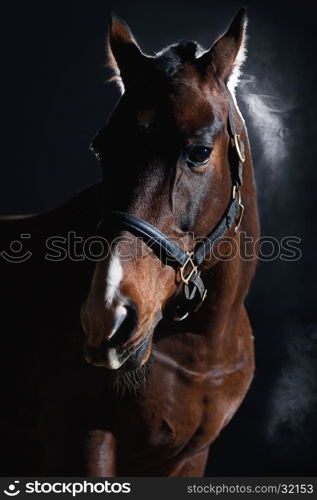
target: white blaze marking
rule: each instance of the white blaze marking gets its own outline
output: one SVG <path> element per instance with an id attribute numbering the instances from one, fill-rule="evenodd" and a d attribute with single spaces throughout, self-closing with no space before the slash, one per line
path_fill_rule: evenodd
<path id="1" fill-rule="evenodd" d="M 123 276 L 123 270 L 120 261 L 119 257 L 115 255 L 111 258 L 106 278 L 105 301 L 107 306 L 111 305 L 115 296 L 119 289 L 120 284 Z"/>

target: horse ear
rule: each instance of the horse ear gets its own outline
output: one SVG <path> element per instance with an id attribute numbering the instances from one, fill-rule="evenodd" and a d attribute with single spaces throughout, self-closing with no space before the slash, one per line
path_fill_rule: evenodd
<path id="1" fill-rule="evenodd" d="M 146 57 L 141 51 L 134 37 L 125 21 L 117 16 L 116 14 L 112 13 L 110 17 L 110 23 L 108 35 L 108 42 L 107 46 L 108 52 L 108 63 L 115 75 L 114 79 L 119 79 L 122 84 L 123 89 L 131 82 L 138 73 Z"/>
<path id="2" fill-rule="evenodd" d="M 239 80 L 240 73 L 240 69 L 246 57 L 246 35 L 247 17 L 246 8 L 242 7 L 238 11 L 225 33 L 220 37 L 218 39 L 208 51 L 201 56 L 201 62 L 205 67 L 211 64 L 218 77 L 226 83 L 233 91 Z"/>

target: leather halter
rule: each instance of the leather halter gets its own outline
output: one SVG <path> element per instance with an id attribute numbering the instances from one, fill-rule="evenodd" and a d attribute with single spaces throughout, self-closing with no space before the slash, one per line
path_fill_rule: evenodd
<path id="1" fill-rule="evenodd" d="M 158 229 L 144 220 L 131 214 L 115 211 L 107 213 L 107 218 L 102 220 L 99 226 L 99 230 L 112 228 L 116 231 L 127 231 L 140 238 L 147 244 L 158 258 L 166 265 L 170 265 L 179 272 L 180 284 L 175 296 L 170 301 L 169 308 L 174 320 L 183 320 L 192 312 L 199 308 L 207 295 L 207 290 L 202 280 L 199 268 L 207 256 L 229 229 L 234 226 L 234 232 L 237 232 L 242 220 L 244 209 L 241 199 L 240 189 L 243 181 L 243 165 L 245 161 L 244 150 L 244 145 L 235 128 L 231 102 L 228 107 L 228 130 L 230 141 L 228 154 L 230 171 L 232 182 L 232 197 L 222 217 L 212 231 L 189 252 L 183 250 Z"/>

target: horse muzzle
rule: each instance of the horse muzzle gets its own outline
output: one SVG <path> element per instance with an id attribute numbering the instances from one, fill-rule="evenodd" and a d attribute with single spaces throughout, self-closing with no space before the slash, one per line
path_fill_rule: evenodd
<path id="1" fill-rule="evenodd" d="M 84 355 L 87 362 L 92 365 L 98 367 L 102 367 L 111 370 L 117 370 L 121 369 L 128 370 L 134 370 L 141 366 L 148 360 L 150 353 L 151 335 L 147 335 L 142 341 L 133 346 L 126 348 L 120 344 L 114 345 L 106 341 L 101 342 L 100 346 L 96 347 L 89 346 L 87 341 L 84 348 Z"/>
<path id="2" fill-rule="evenodd" d="M 84 356 L 87 362 L 94 366 L 103 367 L 112 370 L 120 370 L 118 369 L 132 370 L 138 368 L 146 362 L 150 354 L 150 348 L 153 330 L 156 323 L 149 326 L 145 327 L 147 322 L 142 321 L 143 326 L 142 331 L 137 331 L 140 327 L 140 320 L 136 306 L 130 301 L 117 301 L 114 307 L 108 310 L 89 312 L 85 306 L 83 307 L 81 317 L 83 329 L 86 334 L 86 341 L 84 347 Z"/>

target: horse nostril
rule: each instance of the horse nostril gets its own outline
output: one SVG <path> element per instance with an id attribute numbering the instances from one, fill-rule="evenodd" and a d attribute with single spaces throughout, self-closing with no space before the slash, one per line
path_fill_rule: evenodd
<path id="1" fill-rule="evenodd" d="M 138 317 L 137 310 L 135 305 L 131 303 L 125 305 L 121 305 L 117 308 L 116 315 L 111 335 L 106 342 L 108 347 L 112 345 L 123 344 L 132 337 L 137 327 L 138 321 Z"/>

